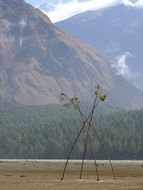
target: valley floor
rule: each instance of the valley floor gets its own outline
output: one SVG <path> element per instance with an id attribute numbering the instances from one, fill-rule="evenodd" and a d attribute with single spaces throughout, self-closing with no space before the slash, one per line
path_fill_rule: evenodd
<path id="1" fill-rule="evenodd" d="M 108 162 L 99 162 L 98 166 L 100 178 L 100 181 L 96 181 L 96 174 L 95 169 L 93 163 L 85 163 L 83 173 L 83 179 L 79 179 L 80 163 L 78 162 L 73 162 L 68 165 L 68 169 L 66 173 L 65 178 L 63 181 L 60 180 L 64 166 L 64 162 L 33 162 L 35 161 L 12 162 L 0 161 L 0 190 L 60 190 L 102 190 L 143 190 L 143 162 L 117 162 L 113 163 L 116 174 L 116 180 L 114 180 Z"/>

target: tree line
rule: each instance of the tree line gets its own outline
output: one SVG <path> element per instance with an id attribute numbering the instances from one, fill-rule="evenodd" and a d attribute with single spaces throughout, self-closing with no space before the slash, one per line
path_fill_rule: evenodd
<path id="1" fill-rule="evenodd" d="M 81 123 L 76 111 L 69 111 L 59 106 L 48 105 L 50 106 L 12 106 L 8 107 L 8 106 L 0 108 L 0 158 L 19 158 L 52 159 L 65 159 L 77 134 L 81 127 Z M 139 110 L 129 111 L 121 110 L 113 113 L 112 112 L 99 114 L 94 116 L 93 121 L 93 126 L 102 139 L 108 150 L 112 159 L 143 159 L 143 110 Z M 94 131 L 92 131 L 91 136 L 95 149 L 95 154 L 97 159 L 107 159 L 107 156 Z M 71 158 L 76 159 L 81 159 L 83 154 L 85 137 L 87 133 L 83 133 L 79 139 L 71 157 Z M 86 159 L 92 159 L 92 155 L 91 153 L 90 146 L 87 147 Z"/>

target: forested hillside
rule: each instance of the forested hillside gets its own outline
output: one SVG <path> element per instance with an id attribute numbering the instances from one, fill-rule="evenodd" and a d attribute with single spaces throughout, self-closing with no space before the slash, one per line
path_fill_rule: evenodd
<path id="1" fill-rule="evenodd" d="M 3 106 L 0 109 L 0 158 L 47 158 L 45 159 L 54 158 L 52 159 L 61 158 L 66 158 L 70 148 L 81 126 L 80 119 L 78 119 L 78 115 L 75 111 L 71 111 L 57 106 L 50 105 L 48 106 L 11 106 L 7 107 Z M 95 115 L 93 123 L 94 127 L 97 131 L 106 145 L 110 153 L 112 159 L 143 159 L 143 110 L 138 110 L 134 111 L 121 111 L 112 113 Z M 96 155 L 97 159 L 107 159 L 107 157 L 102 146 L 98 142 L 96 135 L 93 130 L 92 137 L 96 151 Z M 79 140 L 71 157 L 80 159 L 82 156 L 84 144 L 85 134 L 84 132 L 82 136 Z M 92 159 L 90 147 L 86 156 L 87 159 Z"/>

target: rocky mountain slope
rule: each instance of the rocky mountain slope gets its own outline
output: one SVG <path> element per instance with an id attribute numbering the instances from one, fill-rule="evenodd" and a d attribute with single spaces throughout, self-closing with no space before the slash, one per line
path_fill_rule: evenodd
<path id="1" fill-rule="evenodd" d="M 142 65 L 143 56 L 142 52 L 143 46 L 143 9 L 138 8 L 129 6 L 120 5 L 108 8 L 97 11 L 90 11 L 80 14 L 58 23 L 57 24 L 58 27 L 89 44 L 97 48 L 109 59 L 112 64 L 115 64 L 115 68 L 117 69 L 117 72 L 124 76 L 126 79 L 140 89 L 143 90 L 143 63 Z"/>
<path id="2" fill-rule="evenodd" d="M 72 96 L 74 95 L 79 96 L 85 101 L 89 101 L 91 97 L 96 84 L 100 83 L 109 95 L 108 101 L 111 105 L 129 108 L 143 107 L 143 94 L 127 82 L 121 77 L 117 76 L 111 71 L 110 66 L 100 53 L 89 46 L 69 36 L 52 24 L 48 17 L 39 10 L 34 8 L 22 0 L 0 0 L 0 94 L 1 100 L 12 101 L 27 105 L 38 104 L 57 103 L 59 94 L 60 94 L 63 88 L 66 93 Z"/>

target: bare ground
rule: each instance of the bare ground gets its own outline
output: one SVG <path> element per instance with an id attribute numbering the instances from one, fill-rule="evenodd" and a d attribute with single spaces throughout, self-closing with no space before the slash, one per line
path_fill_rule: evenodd
<path id="1" fill-rule="evenodd" d="M 118 163 L 114 164 L 114 168 L 116 173 L 116 180 L 114 180 L 109 165 L 106 163 L 100 163 L 98 166 L 100 178 L 100 182 L 96 180 L 96 174 L 95 169 L 93 164 L 89 163 L 85 163 L 83 174 L 83 178 L 79 179 L 80 163 L 73 163 L 69 164 L 65 177 L 63 181 L 59 180 L 61 179 L 62 172 L 64 165 L 63 163 L 46 163 L 26 162 L 20 163 L 16 162 L 14 163 L 0 162 L 0 190 L 97 190 L 143 190 L 143 165 L 139 163 L 132 164 L 130 163 L 123 163 L 125 164 Z"/>

